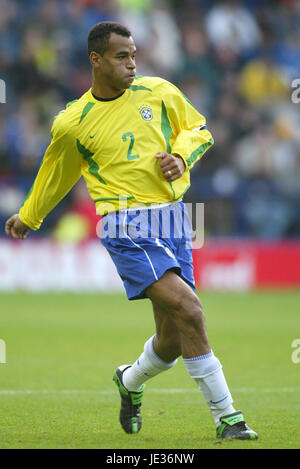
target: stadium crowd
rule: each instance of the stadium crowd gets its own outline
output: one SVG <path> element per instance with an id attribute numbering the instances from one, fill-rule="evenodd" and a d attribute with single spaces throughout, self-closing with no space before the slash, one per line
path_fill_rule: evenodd
<path id="1" fill-rule="evenodd" d="M 86 50 L 86 39 L 89 28 L 97 22 L 108 20 L 121 22 L 131 28 L 137 47 L 137 73 L 143 75 L 158 75 L 175 83 L 204 115 L 216 143 L 192 171 L 192 186 L 185 198 L 187 202 L 207 202 L 205 210 L 206 235 L 210 237 L 236 236 L 275 239 L 300 236 L 300 135 L 298 131 L 300 121 L 299 104 L 292 99 L 293 81 L 300 78 L 300 0 L 222 0 L 64 0 L 0 0 L 0 78 L 6 83 L 6 103 L 0 103 L 0 224 L 2 237 L 5 219 L 18 209 L 32 183 L 50 139 L 50 130 L 53 117 L 70 101 L 78 97 L 91 86 L 90 66 Z M 87 220 L 89 228 L 82 231 L 87 236 L 96 236 L 94 227 L 97 219 L 80 181 L 75 188 L 45 220 L 38 235 L 53 233 L 64 236 L 64 221 L 70 213 Z"/>

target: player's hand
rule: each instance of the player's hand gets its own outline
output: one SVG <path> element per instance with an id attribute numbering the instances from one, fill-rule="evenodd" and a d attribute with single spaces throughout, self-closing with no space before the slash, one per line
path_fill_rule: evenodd
<path id="1" fill-rule="evenodd" d="M 30 230 L 31 229 L 21 221 L 18 214 L 15 214 L 6 221 L 5 228 L 6 235 L 11 237 L 15 239 L 20 239 L 25 240 Z"/>
<path id="2" fill-rule="evenodd" d="M 184 172 L 186 167 L 184 161 L 180 155 L 173 155 L 166 152 L 161 152 L 156 155 L 156 159 L 160 159 L 160 165 L 163 175 L 167 182 L 171 182 L 181 177 Z"/>

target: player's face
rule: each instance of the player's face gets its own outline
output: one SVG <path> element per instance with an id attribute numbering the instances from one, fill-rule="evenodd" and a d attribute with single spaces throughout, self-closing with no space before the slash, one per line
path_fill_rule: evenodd
<path id="1" fill-rule="evenodd" d="M 136 71 L 135 57 L 136 53 L 136 48 L 132 37 L 125 37 L 112 33 L 109 40 L 109 46 L 99 62 L 99 71 L 103 80 L 112 88 L 120 91 L 130 87 L 135 77 Z"/>

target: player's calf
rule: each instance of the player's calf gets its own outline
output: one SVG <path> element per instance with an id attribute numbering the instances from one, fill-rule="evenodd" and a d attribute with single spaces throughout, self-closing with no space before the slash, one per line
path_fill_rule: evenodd
<path id="1" fill-rule="evenodd" d="M 181 354 L 181 339 L 179 331 L 177 326 L 173 318 L 164 310 L 157 305 L 153 303 L 153 309 L 156 327 L 156 334 L 153 340 L 153 346 L 154 350 L 159 357 L 166 362 L 171 362 L 178 358 Z"/>
<path id="2" fill-rule="evenodd" d="M 188 357 L 198 356 L 209 352 L 210 348 L 206 331 L 205 319 L 200 302 L 197 296 L 189 286 L 174 272 L 168 271 L 156 282 L 147 289 L 147 296 L 154 302 L 160 306 L 169 315 L 175 323 L 180 335 L 182 357 Z"/>

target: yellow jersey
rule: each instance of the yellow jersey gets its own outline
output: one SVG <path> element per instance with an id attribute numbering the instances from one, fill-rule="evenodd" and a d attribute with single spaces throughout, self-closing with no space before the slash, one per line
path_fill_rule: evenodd
<path id="1" fill-rule="evenodd" d="M 54 119 L 51 132 L 52 140 L 46 151 L 35 181 L 20 210 L 19 214 L 21 221 L 34 230 L 38 229 L 45 217 L 71 189 L 82 175 L 85 180 L 89 193 L 96 205 L 97 213 L 102 214 L 140 204 L 157 204 L 179 201 L 190 186 L 190 170 L 213 143 L 211 133 L 207 130 L 205 118 L 198 112 L 180 90 L 166 80 L 156 77 L 136 77 L 132 85 L 118 97 L 108 100 L 95 99 L 90 89 L 77 100 L 72 101 Z M 160 160 L 155 157 L 157 153 L 165 151 L 174 154 L 179 154 L 185 161 L 186 169 L 180 178 L 170 183 L 164 179 L 160 166 Z"/>

